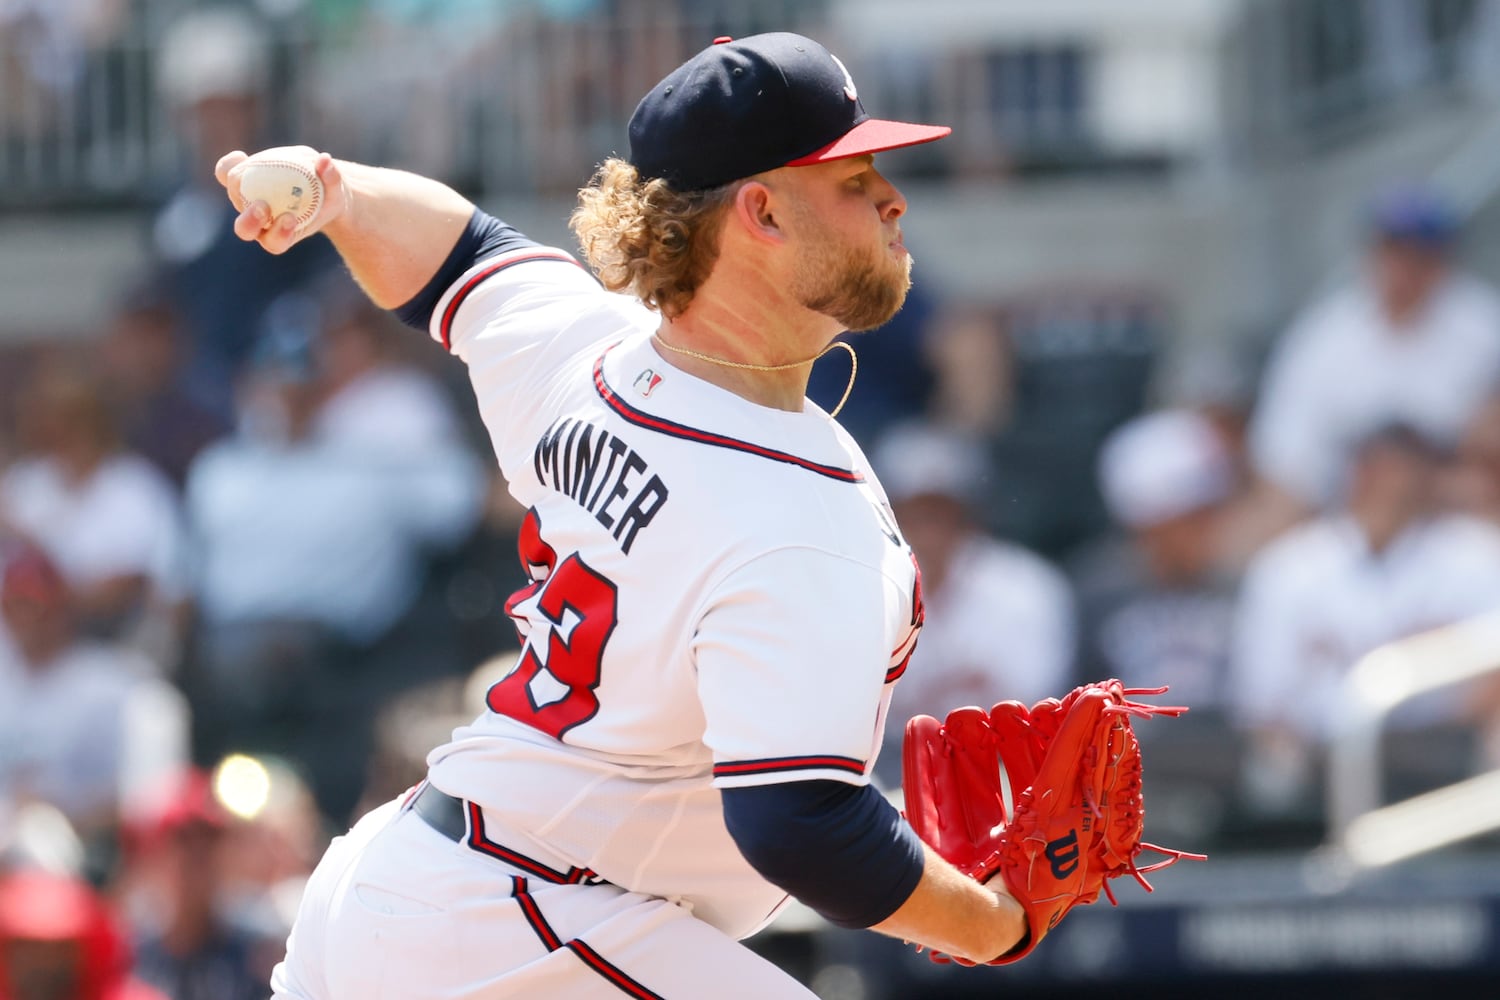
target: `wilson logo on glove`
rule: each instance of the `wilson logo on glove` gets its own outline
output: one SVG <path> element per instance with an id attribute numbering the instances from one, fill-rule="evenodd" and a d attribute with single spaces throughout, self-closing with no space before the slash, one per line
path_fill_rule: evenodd
<path id="1" fill-rule="evenodd" d="M 1026 956 L 1075 904 L 1092 904 L 1102 892 L 1115 903 L 1108 881 L 1128 874 L 1150 892 L 1145 874 L 1186 858 L 1206 861 L 1206 857 L 1143 844 L 1144 803 L 1141 788 L 1141 758 L 1131 719 L 1180 715 L 1188 709 L 1133 702 L 1131 697 L 1164 693 L 1167 689 L 1127 689 L 1117 680 L 1080 686 L 1062 699 L 1044 699 L 1029 708 L 1017 701 L 1000 702 L 988 712 L 974 706 L 953 710 L 944 721 L 918 715 L 907 723 L 903 757 L 906 817 L 920 837 L 951 864 L 982 883 L 997 875 L 1026 912 L 1029 932 L 1019 947 L 989 964 L 1007 964 Z M 1166 860 L 1140 868 L 1135 860 L 1146 849 L 1166 856 Z M 971 963 L 933 952 L 933 961 Z M 1007 811 L 1003 789 L 1007 783 L 1015 806 Z"/>
<path id="2" fill-rule="evenodd" d="M 1079 862 L 1079 850 L 1076 830 L 1070 830 L 1067 835 L 1048 842 L 1044 853 L 1050 865 L 1052 876 L 1056 879 L 1062 880 L 1072 874 Z"/>

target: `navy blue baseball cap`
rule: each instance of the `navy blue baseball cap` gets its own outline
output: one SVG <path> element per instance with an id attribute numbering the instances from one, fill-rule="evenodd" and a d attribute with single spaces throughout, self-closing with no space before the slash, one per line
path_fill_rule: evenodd
<path id="1" fill-rule="evenodd" d="M 640 102 L 629 123 L 630 161 L 644 179 L 662 178 L 675 190 L 687 192 L 712 188 L 777 167 L 807 165 L 933 141 L 951 133 L 950 127 L 874 119 L 865 111 L 851 76 L 842 62 L 819 43 L 800 35 L 777 31 L 736 40 L 723 36 L 660 81 Z"/>
<path id="2" fill-rule="evenodd" d="M 1460 227 L 1458 215 L 1445 197 L 1435 189 L 1425 185 L 1410 183 L 1391 187 L 1381 192 L 1372 202 L 1370 212 L 1372 226 L 1379 237 L 1439 250 L 1446 248 L 1456 240 Z"/>

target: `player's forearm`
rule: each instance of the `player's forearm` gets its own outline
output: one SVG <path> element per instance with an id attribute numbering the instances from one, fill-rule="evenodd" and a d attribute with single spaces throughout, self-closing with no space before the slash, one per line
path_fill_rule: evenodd
<path id="1" fill-rule="evenodd" d="M 986 962 L 1011 950 L 1025 937 L 1027 930 L 1024 912 L 1019 903 L 1007 895 L 999 894 L 960 873 L 929 848 L 921 881 L 908 899 L 888 918 L 870 929 L 919 944 L 931 949 L 977 962 Z"/>
<path id="2" fill-rule="evenodd" d="M 357 281 L 376 304 L 386 309 L 400 306 L 419 293 L 438 270 L 462 234 L 476 206 L 441 182 L 402 171 L 337 161 L 348 199 L 346 209 L 322 230 L 331 239 Z"/>

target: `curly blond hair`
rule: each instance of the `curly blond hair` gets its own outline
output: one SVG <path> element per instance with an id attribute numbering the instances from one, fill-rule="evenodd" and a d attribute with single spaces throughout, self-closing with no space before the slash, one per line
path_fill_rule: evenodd
<path id="1" fill-rule="evenodd" d="M 604 286 L 612 291 L 630 290 L 648 306 L 670 318 L 682 314 L 711 270 L 719 253 L 719 234 L 727 207 L 739 186 L 739 182 L 703 191 L 684 193 L 674 191 L 662 178 L 643 181 L 634 166 L 616 157 L 603 162 L 588 185 L 579 192 L 579 203 L 569 220 L 582 251 Z"/>

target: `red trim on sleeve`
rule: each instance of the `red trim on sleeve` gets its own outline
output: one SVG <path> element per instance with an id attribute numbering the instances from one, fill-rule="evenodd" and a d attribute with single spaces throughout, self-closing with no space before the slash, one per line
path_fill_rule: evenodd
<path id="1" fill-rule="evenodd" d="M 912 651 L 894 667 L 889 668 L 885 676 L 885 684 L 893 683 L 903 676 L 909 666 L 912 654 L 915 649 L 914 645 Z"/>
<path id="2" fill-rule="evenodd" d="M 583 268 L 574 258 L 560 251 L 542 250 L 496 262 L 482 269 L 464 282 L 444 309 L 439 328 L 440 338 L 443 348 L 451 352 L 451 327 L 457 311 L 472 291 L 481 283 L 501 271 L 518 264 L 539 260 L 554 260 L 567 262 Z"/>
<path id="3" fill-rule="evenodd" d="M 762 774 L 789 771 L 835 769 L 863 776 L 865 772 L 865 762 L 855 758 L 831 755 L 799 756 L 719 763 L 713 766 L 714 777 L 723 777 L 750 774 Z"/>

